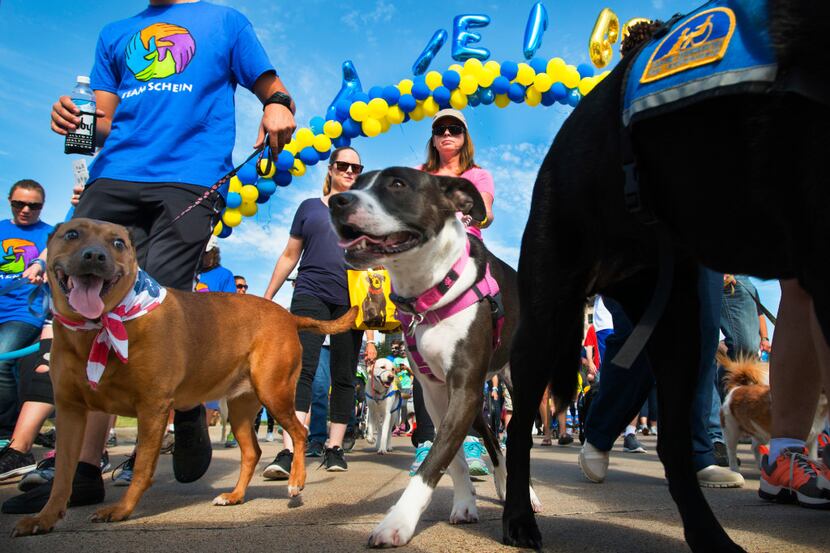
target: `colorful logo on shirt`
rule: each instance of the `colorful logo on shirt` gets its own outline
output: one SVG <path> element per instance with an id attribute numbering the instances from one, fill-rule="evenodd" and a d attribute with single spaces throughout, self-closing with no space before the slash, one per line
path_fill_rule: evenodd
<path id="1" fill-rule="evenodd" d="M 2 240 L 2 255 L 0 258 L 0 272 L 8 274 L 15 274 L 22 273 L 34 259 L 38 257 L 39 253 L 38 249 L 35 244 L 30 241 L 16 238 Z"/>
<path id="2" fill-rule="evenodd" d="M 148 81 L 152 79 L 163 79 L 175 74 L 182 73 L 194 57 L 196 49 L 195 41 L 187 29 L 181 26 L 165 23 L 156 23 L 145 28 L 133 35 L 125 50 L 126 64 L 139 81 Z"/>
<path id="3" fill-rule="evenodd" d="M 201 282 L 197 282 L 195 287 L 195 291 L 201 293 L 210 292 L 209 288 L 207 284 Z"/>

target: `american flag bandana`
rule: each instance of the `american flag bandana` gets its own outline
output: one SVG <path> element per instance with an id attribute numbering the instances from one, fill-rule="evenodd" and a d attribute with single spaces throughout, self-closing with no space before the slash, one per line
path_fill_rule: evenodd
<path id="1" fill-rule="evenodd" d="M 98 321 L 86 320 L 82 322 L 71 321 L 54 312 L 54 318 L 70 331 L 78 331 L 99 330 L 93 342 L 89 356 L 86 370 L 89 386 L 95 390 L 104 372 L 111 348 L 123 363 L 128 363 L 128 336 L 124 322 L 140 317 L 149 312 L 161 304 L 167 294 L 166 288 L 162 287 L 144 271 L 139 269 L 134 286 L 121 302 L 113 310 L 102 315 Z"/>

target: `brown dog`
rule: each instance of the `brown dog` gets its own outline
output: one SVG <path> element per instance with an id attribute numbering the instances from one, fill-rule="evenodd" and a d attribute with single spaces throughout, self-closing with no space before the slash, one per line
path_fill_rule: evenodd
<path id="1" fill-rule="evenodd" d="M 294 403 L 296 384 L 301 366 L 301 347 L 297 332 L 304 329 L 323 334 L 337 334 L 350 328 L 357 314 L 355 309 L 333 322 L 294 316 L 276 304 L 255 296 L 217 293 L 209 294 L 189 293 L 168 289 L 162 302 L 148 313 L 124 323 L 129 341 L 129 354 L 126 364 L 110 351 L 103 374 L 94 389 L 88 380 L 87 363 L 97 330 L 69 330 L 72 325 L 107 315 L 140 283 L 135 250 L 128 231 L 122 226 L 85 219 L 76 219 L 57 226 L 49 240 L 47 269 L 56 319 L 63 318 L 67 323 L 55 322 L 51 361 L 51 374 L 60 431 L 54 485 L 47 504 L 38 515 L 19 520 L 13 536 L 50 532 L 59 518 L 64 516 L 80 452 L 88 411 L 99 411 L 138 418 L 137 452 L 132 483 L 120 501 L 95 512 L 92 521 L 121 521 L 128 517 L 151 484 L 170 408 L 188 409 L 204 401 L 227 396 L 232 429 L 238 441 L 242 459 L 239 479 L 233 491 L 217 496 L 214 505 L 241 504 L 261 453 L 250 422 L 263 403 L 293 439 L 296 449 L 288 483 L 289 495 L 297 496 L 305 484 L 304 447 L 307 432 L 295 415 Z"/>

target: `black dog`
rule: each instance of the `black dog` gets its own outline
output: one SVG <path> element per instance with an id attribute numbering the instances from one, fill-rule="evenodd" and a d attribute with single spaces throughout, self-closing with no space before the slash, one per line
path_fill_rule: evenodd
<path id="1" fill-rule="evenodd" d="M 648 227 L 627 210 L 623 194 L 625 182 L 621 136 L 621 89 L 626 68 L 634 56 L 627 57 L 582 101 L 562 127 L 544 161 L 536 182 L 519 262 L 520 320 L 511 355 L 515 409 L 508 435 L 508 493 L 503 519 L 505 543 L 540 548 L 541 538 L 528 498 L 530 427 L 545 386 L 551 380 L 557 405 L 567 405 L 576 384 L 585 297 L 598 292 L 618 300 L 634 321 L 640 319 L 653 295 L 660 261 L 658 235 L 669 236 L 674 278 L 666 306 L 645 350 L 656 373 L 661 427 L 658 451 L 684 524 L 686 540 L 694 551 L 742 551 L 723 530 L 702 495 L 692 466 L 690 416 L 700 356 L 699 303 L 696 288 L 700 263 L 720 272 L 753 274 L 763 278 L 796 278 L 811 295 L 826 338 L 830 336 L 830 268 L 826 249 L 830 243 L 830 190 L 822 161 L 827 153 L 826 129 L 830 128 L 829 92 L 817 75 L 824 63 L 816 46 L 823 40 L 823 25 L 830 17 L 830 3 L 805 0 L 769 0 L 769 28 L 778 61 L 779 78 L 799 84 L 797 93 L 772 91 L 765 94 L 718 95 L 634 125 L 632 137 L 643 198 L 660 223 Z M 750 235 L 761 223 L 765 226 L 762 240 Z"/>

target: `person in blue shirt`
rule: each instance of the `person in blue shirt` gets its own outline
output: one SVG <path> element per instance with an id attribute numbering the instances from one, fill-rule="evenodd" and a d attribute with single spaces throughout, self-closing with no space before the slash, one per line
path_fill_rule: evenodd
<path id="1" fill-rule="evenodd" d="M 290 139 L 295 127 L 293 102 L 259 42 L 250 22 L 237 10 L 203 1 L 171 0 L 150 0 L 148 8 L 136 15 L 107 25 L 100 33 L 90 80 L 97 106 L 96 140 L 100 150 L 90 168 L 90 180 L 80 197 L 74 216 L 98 219 L 129 226 L 137 240 L 139 265 L 164 286 L 191 291 L 202 253 L 225 201 L 219 194 L 212 194 L 174 224 L 173 219 L 205 194 L 207 188 L 232 169 L 232 151 L 235 140 L 234 92 L 238 84 L 253 92 L 264 105 L 256 146 L 261 145 L 267 132 L 272 155 L 276 155 Z M 203 406 L 175 413 L 176 445 L 173 451 L 174 475 L 179 482 L 192 482 L 204 475 L 210 463 L 211 448 Z M 107 415 L 91 413 L 87 421 L 87 431 L 73 490 L 73 502 L 79 505 L 83 479 L 91 487 L 98 487 L 97 459 L 107 437 Z M 52 106 L 51 130 L 62 135 L 77 128 L 79 110 L 66 95 Z M 45 503 L 49 492 L 42 490 L 23 500 L 36 513 Z"/>
<path id="2" fill-rule="evenodd" d="M 221 265 L 221 253 L 219 248 L 216 244 L 215 236 L 212 238 L 208 245 L 202 260 L 202 266 L 201 271 L 198 276 L 198 282 L 196 286 L 196 292 L 218 292 L 237 293 L 237 288 L 234 275 L 231 271 Z"/>
<path id="3" fill-rule="evenodd" d="M 0 332 L 0 354 L 17 350 L 36 342 L 44 323 L 45 315 L 31 312 L 29 308 L 29 297 L 35 287 L 30 284 L 14 287 L 26 269 L 34 263 L 43 263 L 37 259 L 46 246 L 47 238 L 53 227 L 40 220 L 40 215 L 45 199 L 45 191 L 37 181 L 26 179 L 13 183 L 8 196 L 13 218 L 0 220 L 0 288 Z M 8 439 L 14 429 L 19 410 L 15 360 L 2 360 L 0 364 L 0 439 Z M 42 292 L 31 302 L 34 310 L 42 309 Z"/>

